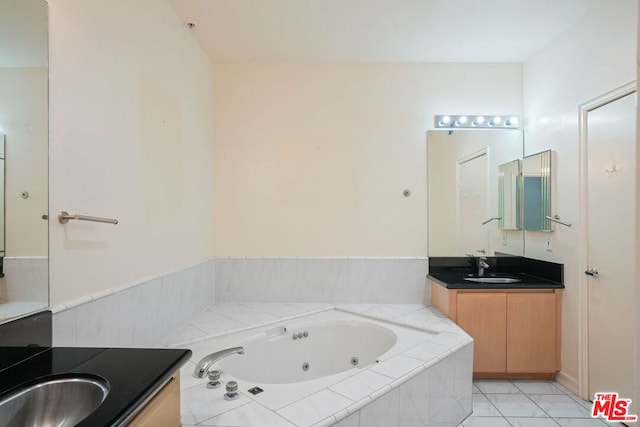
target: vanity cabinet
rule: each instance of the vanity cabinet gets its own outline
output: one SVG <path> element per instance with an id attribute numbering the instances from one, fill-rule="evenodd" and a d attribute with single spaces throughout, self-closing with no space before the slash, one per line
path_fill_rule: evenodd
<path id="1" fill-rule="evenodd" d="M 561 291 L 556 289 L 448 289 L 432 281 L 432 304 L 436 307 L 474 338 L 474 361 L 473 370 L 475 378 L 533 378 L 544 379 L 553 378 L 560 367 L 560 331 Z"/>
<path id="2" fill-rule="evenodd" d="M 506 346 L 507 338 L 506 315 L 506 293 L 471 293 L 459 292 L 457 296 L 458 311 L 456 323 L 470 335 L 474 338 L 474 361 L 473 372 L 493 373 L 506 372 Z"/>
<path id="3" fill-rule="evenodd" d="M 159 392 L 143 407 L 128 425 L 131 427 L 154 427 L 158 426 L 177 427 L 181 427 L 180 412 L 180 381 L 178 372 Z"/>

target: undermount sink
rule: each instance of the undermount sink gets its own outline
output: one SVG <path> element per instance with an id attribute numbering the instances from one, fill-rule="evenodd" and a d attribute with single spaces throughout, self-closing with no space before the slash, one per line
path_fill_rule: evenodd
<path id="1" fill-rule="evenodd" d="M 74 426 L 95 411 L 105 399 L 110 391 L 107 381 L 98 377 L 83 375 L 66 375 L 64 376 L 46 377 L 23 385 L 7 394 L 0 396 L 0 425 L 8 427 L 20 427 L 24 426 L 37 427 L 45 427 L 52 426 L 59 427 Z"/>
<path id="2" fill-rule="evenodd" d="M 464 280 L 472 282 L 480 283 L 501 284 L 505 284 L 516 283 L 521 282 L 521 279 L 516 278 L 512 277 L 495 277 L 487 276 L 485 277 L 465 277 Z"/>

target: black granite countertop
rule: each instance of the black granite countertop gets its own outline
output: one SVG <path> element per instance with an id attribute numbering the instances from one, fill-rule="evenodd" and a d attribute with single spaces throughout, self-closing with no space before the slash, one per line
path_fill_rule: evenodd
<path id="1" fill-rule="evenodd" d="M 427 277 L 437 283 L 449 289 L 559 289 L 564 288 L 563 284 L 546 280 L 533 276 L 521 273 L 512 274 L 488 273 L 484 277 L 511 277 L 520 279 L 520 282 L 512 283 L 478 283 L 465 280 L 464 278 L 471 275 L 468 271 L 460 272 L 455 271 L 447 272 L 440 272 L 434 273 L 429 273 Z"/>
<path id="2" fill-rule="evenodd" d="M 519 282 L 511 283 L 480 283 L 465 280 L 465 277 L 472 277 L 477 269 L 477 257 L 430 257 L 428 278 L 449 289 L 564 289 L 563 279 L 564 275 L 563 265 L 524 257 L 510 256 L 499 256 L 497 257 L 482 257 L 490 266 L 484 269 L 483 277 L 509 277 L 519 279 Z"/>
<path id="3" fill-rule="evenodd" d="M 105 401 L 90 415 L 77 425 L 85 427 L 120 426 L 142 404 L 178 370 L 191 358 L 191 351 L 182 349 L 143 349 L 121 348 L 83 348 L 51 347 L 0 372 L 0 396 L 25 383 L 31 382 L 39 378 L 69 374 L 83 374 L 101 377 L 108 382 L 110 389 Z M 1 352 L 24 352 L 23 348 L 1 348 Z"/>

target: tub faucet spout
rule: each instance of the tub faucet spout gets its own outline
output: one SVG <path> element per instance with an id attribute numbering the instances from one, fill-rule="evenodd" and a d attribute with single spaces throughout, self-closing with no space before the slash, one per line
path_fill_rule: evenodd
<path id="1" fill-rule="evenodd" d="M 195 368 L 193 373 L 194 377 L 199 378 L 203 378 L 208 371 L 212 364 L 224 358 L 233 354 L 244 354 L 244 347 L 233 347 L 215 352 L 206 356 L 199 361 Z"/>

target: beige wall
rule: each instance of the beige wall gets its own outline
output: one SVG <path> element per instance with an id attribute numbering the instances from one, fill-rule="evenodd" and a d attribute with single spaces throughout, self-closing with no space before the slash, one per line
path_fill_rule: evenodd
<path id="1" fill-rule="evenodd" d="M 634 349 L 636 355 L 635 372 L 635 386 L 633 400 L 635 402 L 640 402 L 640 310 L 636 310 L 635 344 Z M 638 165 L 640 165 L 640 149 L 636 149 L 636 198 L 636 225 L 635 229 L 640 231 L 640 215 L 637 214 L 640 212 L 640 173 L 638 173 Z M 637 266 L 640 266 L 640 233 L 637 233 L 635 250 L 636 256 L 636 275 L 639 270 Z M 640 138 L 640 109 L 637 109 L 636 124 L 636 147 L 639 146 L 638 141 Z M 636 277 L 636 302 L 640 301 L 640 278 Z M 637 31 L 636 41 L 637 45 L 637 54 L 636 58 L 640 58 L 640 31 Z M 636 71 L 636 82 L 640 74 L 640 61 L 638 61 Z M 640 22 L 640 8 L 636 14 L 638 21 L 635 22 Z"/>
<path id="2" fill-rule="evenodd" d="M 636 79 L 636 52 L 637 0 L 614 0 L 605 2 L 598 2 L 588 14 L 524 65 L 525 137 L 526 155 L 549 149 L 554 150 L 554 175 L 552 213 L 560 215 L 561 219 L 573 224 L 572 228 L 557 226 L 552 234 L 526 232 L 525 254 L 530 257 L 558 262 L 565 264 L 565 288 L 563 301 L 562 370 L 568 380 L 577 385 L 578 371 L 578 282 L 585 268 L 578 262 L 581 225 L 578 198 L 579 191 L 578 148 L 578 106 L 617 87 Z M 552 253 L 545 250 L 547 237 L 551 239 Z"/>
<path id="3" fill-rule="evenodd" d="M 214 250 L 218 256 L 427 256 L 426 131 L 433 127 L 433 115 L 440 113 L 520 114 L 522 107 L 521 64 L 271 64 L 214 64 L 214 205 Z M 403 197 L 403 189 L 411 190 L 411 198 Z"/>
<path id="4" fill-rule="evenodd" d="M 117 226 L 74 221 L 62 226 L 53 218 L 50 222 L 51 304 L 55 305 L 187 265 L 212 254 L 212 151 L 211 64 L 166 2 L 151 0 L 50 0 L 50 79 L 51 113 L 50 210 L 53 217 L 60 211 L 117 218 L 121 222 Z"/>
<path id="5" fill-rule="evenodd" d="M 42 220 L 41 216 L 47 213 L 48 193 L 48 146 L 47 142 L 48 126 L 48 107 L 47 68 L 0 68 L 0 134 L 5 134 L 5 183 L 6 257 L 37 257 L 47 256 L 48 242 L 47 222 Z M 30 194 L 26 200 L 21 197 L 23 190 Z"/>

